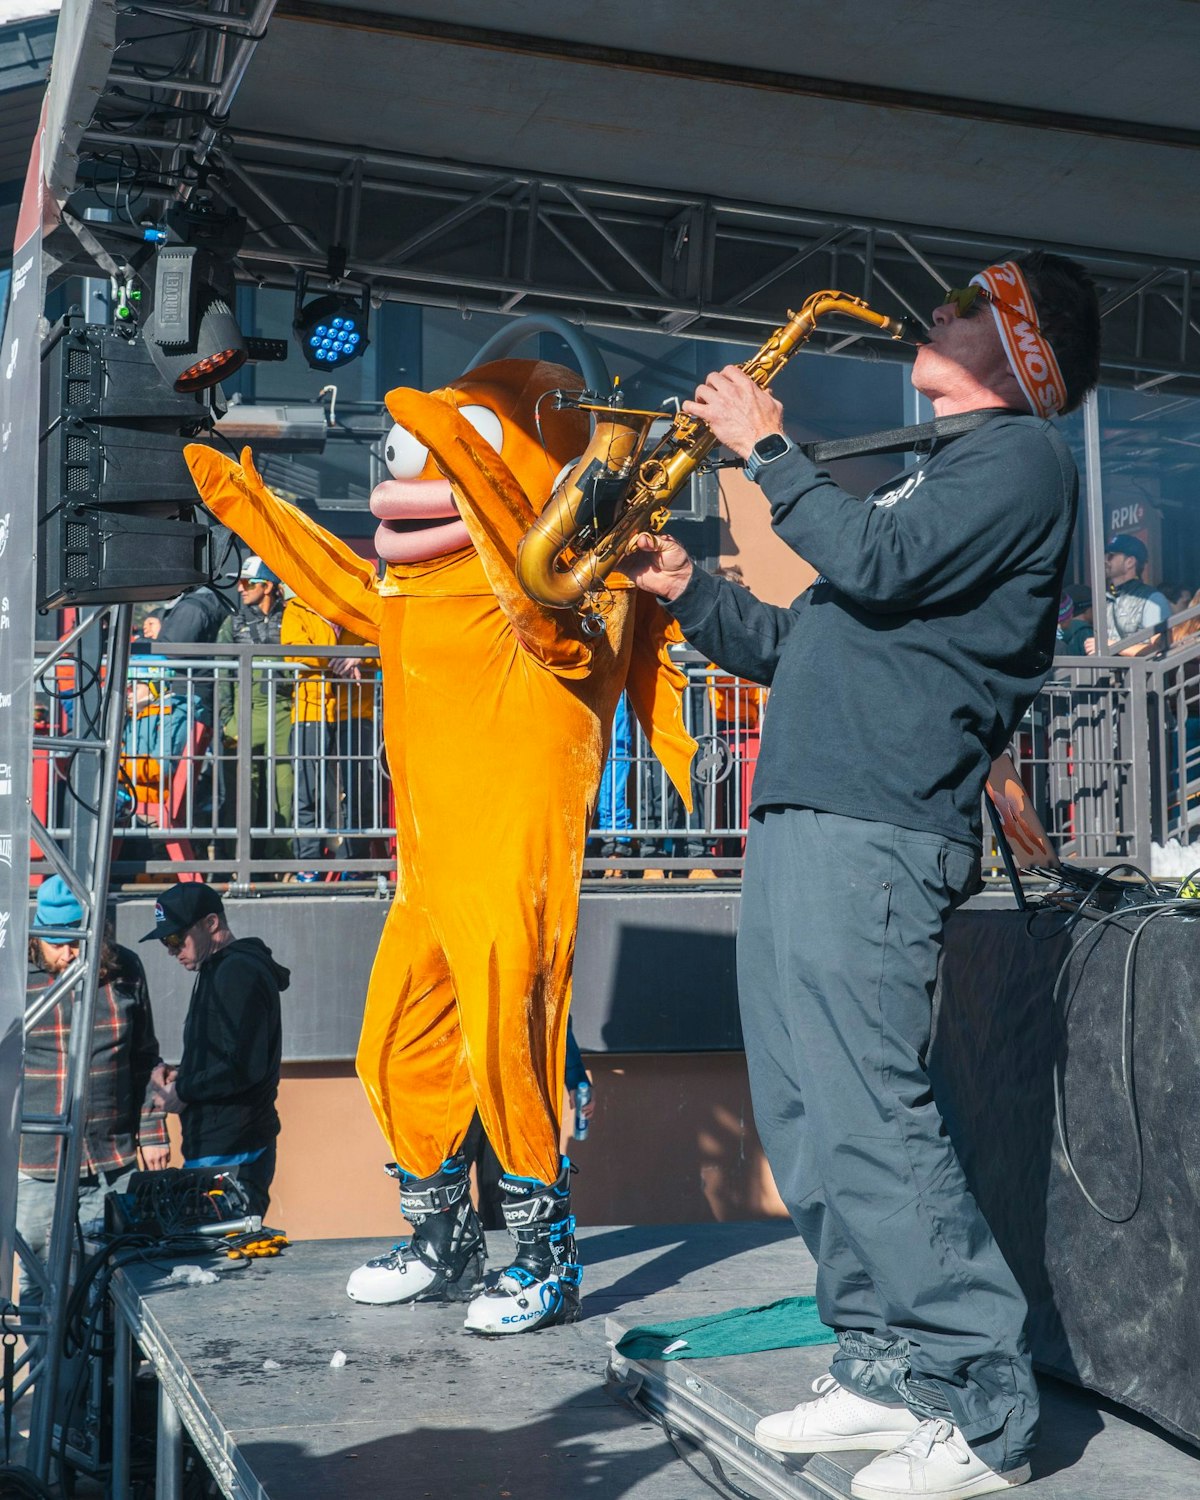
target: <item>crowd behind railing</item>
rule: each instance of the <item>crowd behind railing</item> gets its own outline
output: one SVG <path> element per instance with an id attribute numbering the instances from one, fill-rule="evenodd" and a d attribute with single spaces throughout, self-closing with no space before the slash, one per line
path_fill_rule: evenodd
<path id="1" fill-rule="evenodd" d="M 394 791 L 383 747 L 383 689 L 376 650 L 302 624 L 278 644 L 246 638 L 200 645 L 137 640 L 130 668 L 121 754 L 113 879 L 123 883 L 203 876 L 247 887 L 265 882 L 385 884 L 394 873 Z M 1098 867 L 1126 859 L 1150 869 L 1152 844 L 1189 843 L 1200 815 L 1200 602 L 1120 643 L 1122 654 L 1099 656 L 1072 623 L 1065 599 L 1059 651 L 1054 670 L 1009 747 L 1034 807 L 1060 856 Z M 654 756 L 624 697 L 619 704 L 584 869 L 585 876 L 636 879 L 738 877 L 761 734 L 770 694 L 681 648 L 678 658 L 687 675 L 683 717 L 698 746 L 692 766 L 690 812 Z M 39 750 L 34 807 L 53 834 L 65 835 L 71 807 L 70 756 Z M 71 737 L 76 694 L 62 663 L 38 684 L 38 729 L 43 735 Z M 987 844 L 984 875 L 1001 877 L 1000 853 Z"/>

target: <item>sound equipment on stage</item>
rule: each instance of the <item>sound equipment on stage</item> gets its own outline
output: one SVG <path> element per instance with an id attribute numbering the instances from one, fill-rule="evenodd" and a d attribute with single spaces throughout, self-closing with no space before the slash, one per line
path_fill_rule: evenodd
<path id="1" fill-rule="evenodd" d="M 168 1168 L 160 1171 L 133 1173 L 124 1192 L 109 1194 L 105 1200 L 106 1233 L 143 1235 L 162 1240 L 183 1236 L 217 1236 L 246 1230 L 250 1211 L 249 1199 L 241 1184 L 227 1173 L 211 1169 Z"/>
<path id="2" fill-rule="evenodd" d="M 177 393 L 164 382 L 139 329 L 82 323 L 68 316 L 51 333 L 42 355 L 42 408 L 44 424 L 39 465 L 38 604 L 44 610 L 61 605 L 159 600 L 212 580 L 211 532 L 192 518 L 199 500 L 181 451 L 188 441 L 204 441 L 213 424 L 213 409 L 209 393 Z"/>

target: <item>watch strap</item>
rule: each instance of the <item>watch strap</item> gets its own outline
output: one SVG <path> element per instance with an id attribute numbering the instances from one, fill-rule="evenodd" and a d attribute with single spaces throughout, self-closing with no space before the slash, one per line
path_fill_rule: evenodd
<path id="1" fill-rule="evenodd" d="M 756 482 L 763 469 L 784 456 L 795 448 L 795 444 L 783 434 L 773 434 L 782 437 L 786 446 L 778 453 L 766 458 L 759 457 L 756 443 L 745 463 L 744 470 L 746 475 L 752 482 Z"/>

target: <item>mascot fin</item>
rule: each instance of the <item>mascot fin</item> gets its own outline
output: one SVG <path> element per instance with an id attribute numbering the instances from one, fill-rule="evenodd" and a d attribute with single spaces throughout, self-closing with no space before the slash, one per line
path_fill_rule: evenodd
<path id="1" fill-rule="evenodd" d="M 203 502 L 216 517 L 248 545 L 308 605 L 326 619 L 353 632 L 372 643 L 379 643 L 381 604 L 375 567 L 298 510 L 272 493 L 257 472 L 250 448 L 243 449 L 240 465 L 207 445 L 189 444 L 183 453 Z"/>

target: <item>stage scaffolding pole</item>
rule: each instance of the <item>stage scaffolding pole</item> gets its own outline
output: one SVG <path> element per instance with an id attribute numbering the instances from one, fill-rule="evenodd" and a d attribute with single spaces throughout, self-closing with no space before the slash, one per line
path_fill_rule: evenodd
<path id="1" fill-rule="evenodd" d="M 95 1007 L 103 948 L 106 903 L 115 816 L 127 670 L 132 629 L 132 605 L 124 604 L 98 614 L 81 638 L 81 659 L 100 663 L 103 648 L 97 637 L 108 624 L 107 669 L 99 695 L 100 721 L 95 739 L 71 752 L 74 772 L 81 760 L 89 768 L 82 781 L 98 798 L 93 804 L 80 798 L 79 818 L 73 821 L 67 856 L 72 878 L 67 879 L 85 911 L 81 939 L 82 972 L 69 992 L 73 995 L 69 1035 L 66 1097 L 62 1116 L 22 1120 L 23 1131 L 59 1135 L 60 1146 L 47 1270 L 47 1292 L 40 1318 L 41 1351 L 32 1369 L 34 1395 L 29 1438 L 29 1465 L 44 1481 L 49 1479 L 67 1299 L 70 1295 L 80 1174 L 85 1129 Z M 62 940 L 63 932 L 33 926 L 30 935 Z M 34 749 L 54 751 L 54 737 L 34 738 Z M 90 737 L 84 732 L 71 736 L 76 745 Z"/>
<path id="2" fill-rule="evenodd" d="M 1099 392 L 1094 389 L 1086 395 L 1083 406 L 1085 446 L 1085 494 L 1087 529 L 1087 555 L 1089 583 L 1092 590 L 1094 631 L 1098 653 L 1104 655 L 1108 652 L 1107 628 L 1105 552 L 1106 536 L 1102 479 L 1102 459 L 1099 417 Z"/>

